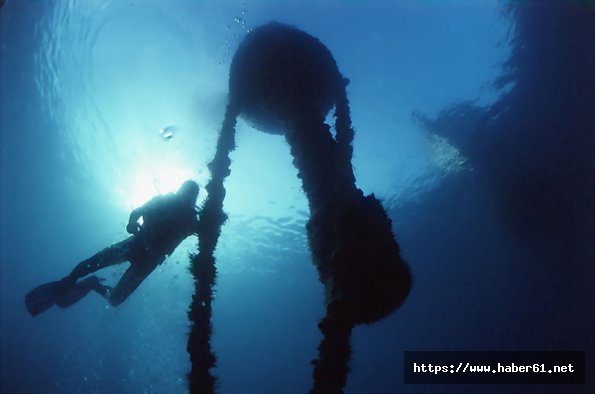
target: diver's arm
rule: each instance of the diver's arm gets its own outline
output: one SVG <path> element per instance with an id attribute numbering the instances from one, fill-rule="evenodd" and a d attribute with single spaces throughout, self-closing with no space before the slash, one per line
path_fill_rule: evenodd
<path id="1" fill-rule="evenodd" d="M 133 234 L 137 234 L 140 230 L 140 226 L 138 222 L 138 221 L 143 214 L 145 205 L 141 207 L 137 208 L 132 211 L 129 218 L 129 221 L 126 228 L 128 233 Z"/>

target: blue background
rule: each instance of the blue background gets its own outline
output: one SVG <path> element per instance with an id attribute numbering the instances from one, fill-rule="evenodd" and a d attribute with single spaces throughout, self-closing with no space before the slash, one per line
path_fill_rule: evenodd
<path id="1" fill-rule="evenodd" d="M 187 255 L 197 244 L 192 236 L 119 308 L 111 308 L 94 293 L 68 310 L 53 309 L 34 319 L 24 309 L 23 296 L 36 285 L 63 277 L 78 262 L 106 246 L 124 238 L 129 211 L 156 194 L 174 190 L 188 177 L 205 185 L 225 107 L 229 65 L 237 45 L 250 29 L 272 20 L 291 24 L 319 38 L 332 52 L 343 75 L 349 78 L 348 94 L 355 133 L 353 163 L 358 187 L 381 198 L 394 223 L 394 232 L 414 275 L 413 291 L 401 309 L 376 324 L 356 327 L 352 335 L 353 355 L 345 392 L 594 392 L 592 369 L 584 386 L 438 386 L 403 385 L 403 350 L 587 350 L 587 362 L 593 365 L 595 311 L 594 243 L 587 243 L 577 264 L 549 263 L 553 245 L 536 241 L 507 221 L 495 194 L 480 182 L 464 182 L 479 176 L 472 162 L 445 138 L 425 130 L 411 114 L 437 115 L 443 109 L 466 100 L 487 107 L 504 91 L 492 87 L 510 53 L 513 22 L 497 1 L 244 1 L 56 1 L 8 0 L 0 12 L 1 85 L 0 390 L 4 393 L 179 393 L 186 391 L 188 321 L 186 313 L 193 290 Z M 218 393 L 258 393 L 307 392 L 311 385 L 311 367 L 321 336 L 316 325 L 324 313 L 323 289 L 309 255 L 304 230 L 309 210 L 286 143 L 281 136 L 263 134 L 240 120 L 224 208 L 229 215 L 217 250 L 218 274 L 214 305 L 212 346 L 217 355 Z M 127 264 L 100 272 L 109 284 L 116 282 Z M 174 136 L 166 141 L 159 131 L 173 125 Z"/>

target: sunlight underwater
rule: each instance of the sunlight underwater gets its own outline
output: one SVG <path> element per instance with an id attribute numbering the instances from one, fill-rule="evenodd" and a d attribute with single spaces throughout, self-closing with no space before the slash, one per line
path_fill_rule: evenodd
<path id="1" fill-rule="evenodd" d="M 329 5 L 213 5 L 174 0 L 165 7 L 159 2 L 8 2 L 2 9 L 3 25 L 20 33 L 35 25 L 35 36 L 20 35 L 29 46 L 12 45 L 3 33 L 3 50 L 15 56 L 14 68 L 31 58 L 35 87 L 27 91 L 19 80 L 5 82 L 2 93 L 7 110 L 3 112 L 3 186 L 9 185 L 14 194 L 3 198 L 2 392 L 182 392 L 214 389 L 218 392 L 304 392 L 310 389 L 355 392 L 418 392 L 421 387 L 402 384 L 403 350 L 560 350 L 593 348 L 594 306 L 592 266 L 593 192 L 589 175 L 595 172 L 585 82 L 590 74 L 582 69 L 589 16 L 561 5 L 537 12 L 521 7 L 501 16 L 498 7 L 406 7 L 396 3 L 393 14 L 374 8 L 333 8 Z M 341 73 L 351 81 L 335 101 L 339 125 L 330 130 L 333 142 L 343 140 L 341 153 L 328 155 L 350 170 L 322 181 L 307 174 L 313 164 L 299 135 L 265 134 L 262 129 L 279 131 L 248 116 L 250 99 L 228 100 L 228 77 L 237 46 L 269 20 L 282 20 L 318 38 L 331 52 Z M 111 309 L 91 295 L 69 310 L 53 310 L 31 322 L 19 296 L 35 285 L 67 273 L 77 261 L 124 237 L 127 213 L 156 194 L 173 191 L 189 177 L 201 184 L 200 202 L 215 219 L 200 238 L 189 237 L 123 306 Z M 366 236 L 346 231 L 338 247 L 316 238 L 329 234 L 331 218 L 359 210 L 366 214 L 342 216 L 348 230 L 370 217 L 380 218 L 391 229 L 413 274 L 412 292 L 399 310 L 374 324 L 364 325 L 388 314 L 402 300 L 373 316 L 355 313 L 345 320 L 345 309 L 332 302 L 355 290 L 335 272 L 329 249 L 355 271 L 366 248 L 341 254 L 341 245 L 355 246 Z M 215 369 L 204 363 L 196 373 L 186 350 L 188 334 L 202 326 L 201 339 L 216 356 Z M 317 347 L 339 330 L 341 362 L 331 362 L 339 371 L 329 372 Z M 196 317 L 197 304 L 210 307 L 211 299 L 195 299 L 190 326 L 187 314 L 195 285 L 211 287 L 217 269 L 211 314 Z M 36 139 L 50 142 L 51 152 L 40 151 L 36 161 L 4 148 L 11 142 L 30 144 Z M 335 122 L 327 106 L 314 117 L 288 121 L 297 129 L 327 131 L 321 122 Z M 33 218 L 45 214 L 30 242 L 43 248 L 17 248 L 27 212 Z M 210 278 L 193 283 L 187 258 L 199 241 L 212 243 L 192 258 L 195 269 L 204 257 Z M 427 392 L 506 392 L 507 387 L 428 387 Z M 37 184 L 44 201 L 34 200 L 24 180 L 41 170 L 49 176 Z M 548 53 L 532 30 L 564 32 Z M 340 205 L 316 200 L 332 183 L 343 192 Z M 551 392 L 590 392 L 592 377 L 588 385 L 552 387 Z M 326 28 L 317 15 L 352 20 Z M 543 85 L 554 89 L 567 105 L 536 89 Z M 124 267 L 114 267 L 104 273 L 109 282 L 118 279 Z M 556 131 L 564 119 L 573 131 L 565 140 Z M 322 136 L 315 149 L 333 149 L 334 143 Z M 560 58 L 566 39 L 578 44 Z M 37 136 L 39 124 L 52 125 L 46 136 Z M 324 213 L 327 205 L 343 207 L 332 214 Z M 528 47 L 533 56 L 512 58 Z M 6 260 L 32 262 L 7 267 Z M 497 89 L 486 88 L 501 74 Z M 20 112 L 19 99 L 30 103 Z M 217 150 L 220 130 L 224 148 Z M 364 23 L 373 14 L 374 26 Z M 539 64 L 553 64 L 545 72 Z"/>

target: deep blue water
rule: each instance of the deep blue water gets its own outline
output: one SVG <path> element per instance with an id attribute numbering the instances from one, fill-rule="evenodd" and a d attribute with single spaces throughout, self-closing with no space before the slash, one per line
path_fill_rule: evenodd
<path id="1" fill-rule="evenodd" d="M 121 307 L 111 308 L 95 293 L 67 310 L 53 309 L 33 319 L 24 308 L 23 297 L 33 286 L 65 276 L 76 263 L 124 237 L 129 211 L 154 195 L 174 190 L 189 177 L 204 187 L 226 103 L 228 69 L 236 47 L 250 29 L 272 20 L 291 24 L 319 38 L 331 50 L 342 73 L 351 80 L 348 91 L 355 132 L 353 163 L 358 187 L 381 198 L 393 221 L 395 235 L 414 274 L 413 289 L 403 307 L 377 324 L 356 327 L 346 393 L 527 392 L 594 392 L 595 306 L 595 207 L 594 162 L 592 94 L 548 99 L 552 90 L 537 91 L 500 118 L 510 122 L 515 109 L 524 116 L 515 122 L 536 133 L 501 134 L 459 145 L 453 129 L 443 133 L 424 125 L 414 113 L 436 121 L 440 130 L 440 112 L 468 100 L 481 109 L 531 90 L 531 72 L 519 73 L 500 90 L 493 83 L 507 71 L 503 66 L 527 38 L 528 48 L 540 48 L 540 26 L 502 10 L 502 3 L 489 1 L 372 2 L 312 1 L 199 2 L 186 0 L 76 1 L 7 0 L 0 12 L 1 77 L 0 386 L 1 393 L 179 393 L 187 391 L 186 374 L 191 366 L 185 349 L 189 324 L 186 314 L 193 290 L 187 255 L 197 243 L 191 236 Z M 214 305 L 212 346 L 217 356 L 218 393 L 257 393 L 308 392 L 312 382 L 310 361 L 316 357 L 321 335 L 316 326 L 324 313 L 323 289 L 309 253 L 304 227 L 309 209 L 284 138 L 259 132 L 240 120 L 224 208 L 229 215 L 216 252 L 218 273 Z M 517 386 L 403 385 L 403 353 L 409 350 L 587 350 L 587 385 Z M 594 79 L 569 53 L 534 73 L 574 70 L 558 91 L 578 91 Z M 108 283 L 115 283 L 126 265 L 101 271 Z M 567 46 L 561 38 L 546 42 L 579 50 L 589 44 L 578 40 Z M 568 17 L 588 21 L 594 10 L 587 6 Z M 166 141 L 158 131 L 173 125 L 174 136 Z M 549 116 L 560 121 L 545 129 L 539 122 Z"/>

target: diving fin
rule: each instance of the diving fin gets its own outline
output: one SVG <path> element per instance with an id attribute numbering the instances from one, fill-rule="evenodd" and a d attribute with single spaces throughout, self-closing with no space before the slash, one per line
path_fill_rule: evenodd
<path id="1" fill-rule="evenodd" d="M 86 296 L 89 292 L 93 290 L 105 297 L 107 290 L 111 290 L 112 287 L 101 285 L 101 281 L 105 280 L 94 275 L 77 282 L 69 277 L 66 277 L 59 281 L 51 282 L 38 286 L 27 294 L 25 298 L 26 308 L 32 316 L 36 316 L 40 314 L 55 305 L 61 308 L 66 308 L 76 303 Z"/>
<path id="2" fill-rule="evenodd" d="M 55 289 L 62 281 L 56 281 L 40 285 L 32 290 L 26 295 L 25 300 L 26 307 L 29 313 L 33 316 L 37 316 L 51 307 L 55 304 Z"/>
<path id="3" fill-rule="evenodd" d="M 77 287 L 76 280 L 72 280 L 68 277 L 66 277 L 61 280 L 47 283 L 39 286 L 30 291 L 26 296 L 25 299 L 26 308 L 32 316 L 36 316 L 40 314 L 55 305 L 62 307 L 65 299 L 72 298 L 70 295 Z"/>
<path id="4" fill-rule="evenodd" d="M 55 287 L 54 290 L 55 304 L 61 308 L 66 308 L 76 303 L 86 296 L 90 291 L 94 290 L 101 294 L 100 288 L 105 287 L 99 283 L 105 280 L 94 275 L 73 284 L 68 283 L 64 284 L 61 283 L 59 287 Z"/>

